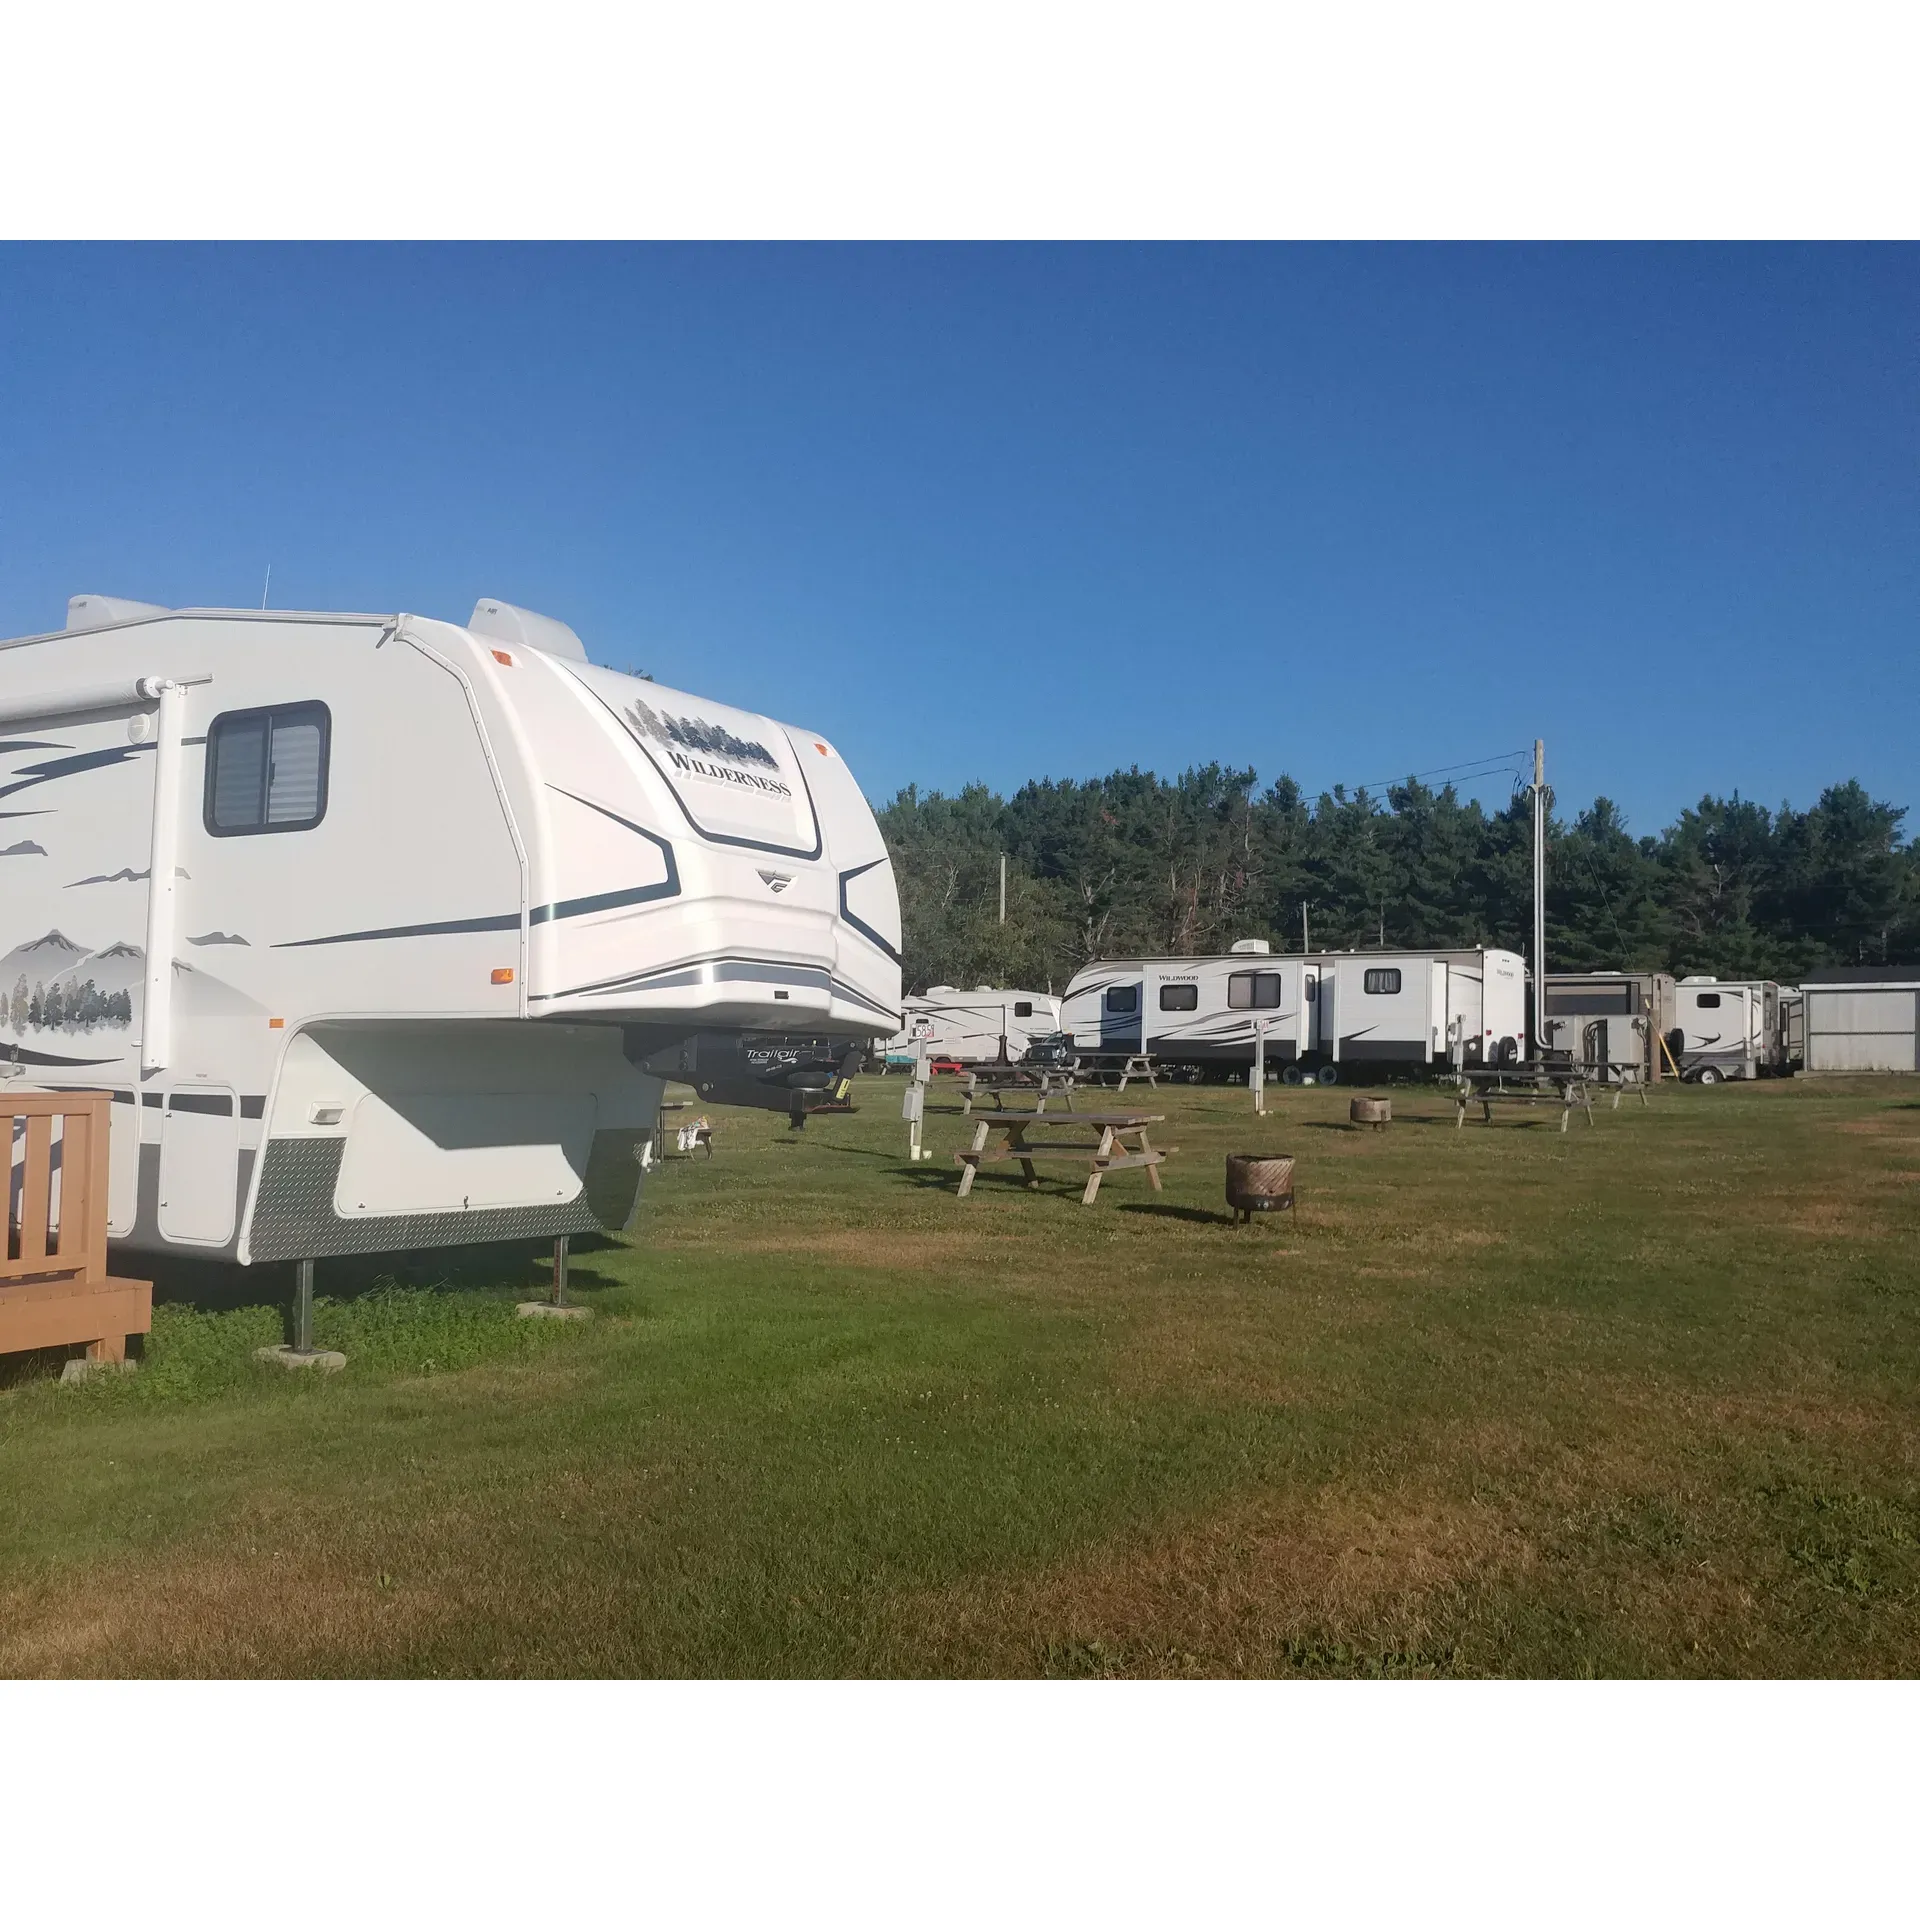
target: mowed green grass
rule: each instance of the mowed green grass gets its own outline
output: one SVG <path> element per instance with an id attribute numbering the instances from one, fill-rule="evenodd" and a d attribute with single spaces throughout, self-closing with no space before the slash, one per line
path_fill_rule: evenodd
<path id="1" fill-rule="evenodd" d="M 1064 1176 L 1031 1193 L 1002 1173 L 955 1201 L 958 1114 L 933 1116 L 934 1163 L 906 1164 L 899 1081 L 861 1083 L 860 1110 L 789 1135 L 778 1117 L 718 1111 L 719 1152 L 652 1177 L 638 1234 L 576 1252 L 575 1290 L 597 1315 L 576 1327 L 513 1318 L 547 1276 L 530 1250 L 321 1270 L 320 1335 L 352 1356 L 343 1375 L 288 1378 L 248 1357 L 280 1330 L 258 1275 L 160 1307 L 140 1374 L 66 1389 L 16 1370 L 0 1399 L 0 1671 L 11 1674 L 1258 1675 L 1896 1674 L 1920 1669 L 1920 1089 L 1890 1080 L 1669 1089 L 1571 1130 L 1520 1112 L 1456 1132 L 1445 1096 L 1401 1087 L 1386 1134 L 1350 1130 L 1346 1089 L 1277 1092 L 1260 1122 L 1241 1091 L 1177 1089 L 1144 1096 L 1180 1150 L 1160 1195 L 1124 1175 L 1088 1210 Z M 1222 1199 L 1223 1154 L 1252 1146 L 1298 1155 L 1299 1212 L 1233 1229 Z"/>

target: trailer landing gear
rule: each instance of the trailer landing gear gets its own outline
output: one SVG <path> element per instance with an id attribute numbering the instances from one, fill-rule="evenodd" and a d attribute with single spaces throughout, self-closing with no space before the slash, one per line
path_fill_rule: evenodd
<path id="1" fill-rule="evenodd" d="M 316 1349 L 312 1342 L 314 1259 L 305 1257 L 296 1263 L 292 1321 L 292 1338 L 289 1344 L 258 1349 L 254 1357 L 292 1369 L 312 1369 L 324 1372 L 340 1371 L 346 1364 L 346 1354 L 333 1350 Z"/>
<path id="2" fill-rule="evenodd" d="M 549 1300 L 521 1302 L 516 1310 L 518 1317 L 582 1320 L 592 1317 L 592 1308 L 573 1305 L 568 1297 L 568 1237 L 562 1236 L 554 1240 L 552 1289 Z"/>

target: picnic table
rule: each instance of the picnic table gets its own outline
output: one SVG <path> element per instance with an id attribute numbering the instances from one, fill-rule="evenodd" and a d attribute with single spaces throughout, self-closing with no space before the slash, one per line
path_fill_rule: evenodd
<path id="1" fill-rule="evenodd" d="M 975 1098 L 992 1097 L 996 1111 L 1005 1110 L 1004 1094 L 1009 1091 L 1033 1092 L 1036 1100 L 1034 1111 L 1044 1113 L 1048 1098 L 1059 1095 L 1071 1111 L 1073 1091 L 1077 1083 L 1077 1073 L 1070 1067 L 1007 1065 L 991 1064 L 969 1068 L 961 1077 L 963 1112 L 971 1115 Z"/>
<path id="2" fill-rule="evenodd" d="M 1093 1205 L 1104 1175 L 1117 1171 L 1144 1170 L 1154 1191 L 1162 1190 L 1158 1168 L 1173 1148 L 1153 1148 L 1145 1129 L 1164 1120 L 1164 1115 L 1134 1111 L 1094 1113 L 1063 1113 L 1009 1112 L 975 1115 L 976 1129 L 972 1148 L 955 1154 L 956 1163 L 964 1168 L 958 1198 L 970 1193 L 978 1169 L 1012 1159 L 1021 1162 L 1028 1188 L 1038 1187 L 1037 1164 L 1044 1160 L 1066 1160 L 1088 1165 L 1089 1171 L 1082 1204 Z M 1096 1140 L 1027 1139 L 1031 1129 L 1091 1128 Z M 989 1147 L 990 1136 L 998 1130 L 1004 1137 Z"/>
<path id="3" fill-rule="evenodd" d="M 1578 1066 L 1537 1063 L 1487 1068 L 1458 1069 L 1456 1129 L 1462 1128 L 1469 1105 L 1480 1104 L 1485 1122 L 1491 1125 L 1496 1102 L 1561 1106 L 1560 1131 L 1567 1132 L 1573 1109 L 1584 1108 L 1590 1128 L 1593 1122 L 1588 1076 Z"/>
<path id="4" fill-rule="evenodd" d="M 1580 1070 L 1590 1083 L 1604 1090 L 1610 1087 L 1613 1093 L 1612 1109 L 1617 1111 L 1625 1091 L 1631 1090 L 1636 1092 L 1643 1107 L 1648 1106 L 1647 1077 L 1643 1063 L 1632 1060 L 1579 1062 Z"/>
<path id="5" fill-rule="evenodd" d="M 1142 1080 L 1157 1090 L 1157 1072 L 1152 1055 L 1146 1054 L 1116 1054 L 1085 1055 L 1079 1063 L 1080 1076 L 1102 1086 L 1112 1083 L 1114 1091 L 1124 1091 L 1130 1080 Z"/>

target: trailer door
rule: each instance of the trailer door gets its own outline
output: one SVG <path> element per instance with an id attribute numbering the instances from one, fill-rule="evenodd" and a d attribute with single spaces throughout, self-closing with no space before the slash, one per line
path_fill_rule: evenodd
<path id="1" fill-rule="evenodd" d="M 1136 1053 L 1141 1050 L 1143 985 L 1142 976 L 1135 975 L 1130 981 L 1116 982 L 1103 989 L 1100 1006 L 1100 1050 L 1109 1053 Z"/>

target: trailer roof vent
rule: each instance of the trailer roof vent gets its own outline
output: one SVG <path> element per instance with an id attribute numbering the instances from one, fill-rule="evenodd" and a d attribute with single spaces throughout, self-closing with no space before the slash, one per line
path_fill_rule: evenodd
<path id="1" fill-rule="evenodd" d="M 586 664 L 586 650 L 574 630 L 566 623 L 501 600 L 484 598 L 477 602 L 467 626 L 472 632 Z"/>
<path id="2" fill-rule="evenodd" d="M 1229 952 L 1236 954 L 1254 954 L 1265 955 L 1271 952 L 1270 941 L 1259 938 L 1248 938 L 1233 942 Z"/>
<path id="3" fill-rule="evenodd" d="M 1694 986 L 1707 986 L 1720 984 L 1718 976 L 1702 975 L 1695 974 L 1684 977 L 1678 984 Z"/>
<path id="4" fill-rule="evenodd" d="M 70 597 L 67 608 L 66 631 L 77 632 L 164 615 L 172 610 L 155 604 L 94 594 L 81 594 Z"/>

